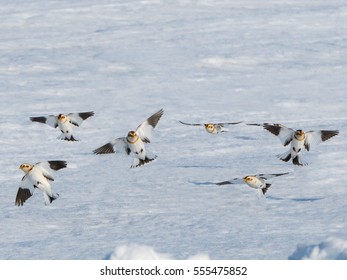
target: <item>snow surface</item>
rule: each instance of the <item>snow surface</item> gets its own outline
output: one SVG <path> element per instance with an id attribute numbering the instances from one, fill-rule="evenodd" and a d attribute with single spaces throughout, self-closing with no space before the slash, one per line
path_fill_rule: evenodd
<path id="1" fill-rule="evenodd" d="M 111 260 L 173 260 L 177 259 L 169 254 L 158 252 L 152 247 L 148 246 L 133 244 L 128 244 L 124 245 L 119 245 L 110 255 L 105 258 Z M 188 260 L 209 260 L 209 256 L 205 254 L 198 254 L 189 257 Z"/>
<path id="2" fill-rule="evenodd" d="M 347 4 L 343 1 L 300 1 L 210 0 L 192 1 L 136 0 L 116 1 L 108 0 L 62 1 L 25 0 L 1 1 L 0 46 L 0 134 L 0 209 L 2 217 L 0 231 L 0 259 L 72 259 L 143 258 L 147 253 L 177 259 L 186 259 L 198 255 L 213 259 L 273 259 L 306 258 L 305 245 L 310 247 L 307 257 L 319 258 L 316 247 L 333 248 L 324 258 L 346 258 L 347 221 L 346 150 Z M 165 112 L 154 132 L 154 138 L 148 149 L 159 156 L 157 160 L 141 168 L 129 169 L 132 159 L 123 155 L 93 155 L 91 151 L 116 137 L 124 136 L 161 107 Z M 310 165 L 299 167 L 277 160 L 276 155 L 286 151 L 277 138 L 261 128 L 243 123 L 272 122 L 306 130 L 339 129 L 340 134 L 303 155 Z M 49 206 L 44 206 L 42 195 L 38 192 L 21 207 L 14 207 L 14 200 L 23 173 L 17 168 L 24 162 L 34 163 L 46 160 L 68 160 L 69 167 L 57 172 L 51 188 L 61 196 Z M 95 110 L 95 116 L 85 121 L 74 135 L 82 141 L 70 142 L 58 140 L 59 131 L 39 123 L 31 123 L 28 117 Z M 223 186 L 195 185 L 194 181 L 221 181 L 250 174 L 291 172 L 286 176 L 274 178 L 266 196 L 258 199 L 255 191 L 245 185 L 227 185 Z M 229 132 L 213 136 L 204 132 L 202 128 L 180 125 L 179 120 L 190 122 L 245 122 L 229 128 Z"/>
<path id="3" fill-rule="evenodd" d="M 325 241 L 318 244 L 310 245 L 298 245 L 296 250 L 288 259 L 297 260 L 303 259 L 308 260 L 347 260 L 347 243 L 345 240 L 333 238 L 329 238 L 329 239 Z"/>

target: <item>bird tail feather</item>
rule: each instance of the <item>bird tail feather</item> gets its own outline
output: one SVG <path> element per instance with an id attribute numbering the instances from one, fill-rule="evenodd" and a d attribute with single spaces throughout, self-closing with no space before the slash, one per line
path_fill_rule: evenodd
<path id="1" fill-rule="evenodd" d="M 49 205 L 50 204 L 59 197 L 59 194 L 55 193 L 57 194 L 52 193 L 52 196 L 47 195 L 49 194 L 44 193 L 45 205 Z"/>
<path id="2" fill-rule="evenodd" d="M 270 188 L 271 184 L 267 183 L 266 184 L 265 188 L 262 188 L 262 192 L 264 196 L 269 188 Z"/>
<path id="3" fill-rule="evenodd" d="M 292 161 L 294 165 L 303 166 L 305 166 L 309 164 L 303 160 L 302 157 L 303 156 L 296 155 L 293 159 Z"/>
<path id="4" fill-rule="evenodd" d="M 132 168 L 138 167 L 146 164 L 156 159 L 158 157 L 155 155 L 152 157 L 147 156 L 143 159 L 136 158 L 134 159 L 132 164 L 131 167 Z"/>

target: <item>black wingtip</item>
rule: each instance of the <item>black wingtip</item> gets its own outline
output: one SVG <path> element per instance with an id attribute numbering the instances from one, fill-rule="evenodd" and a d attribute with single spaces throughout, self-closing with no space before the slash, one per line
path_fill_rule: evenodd
<path id="1" fill-rule="evenodd" d="M 66 168 L 67 166 L 67 162 L 65 161 L 58 160 L 54 160 L 52 161 L 48 161 L 49 165 L 51 169 L 57 171 L 63 168 Z"/>
<path id="2" fill-rule="evenodd" d="M 98 155 L 101 154 L 106 154 L 115 153 L 114 148 L 113 150 L 113 145 L 110 143 L 108 143 L 104 145 L 94 150 L 93 149 L 93 153 Z"/>
<path id="3" fill-rule="evenodd" d="M 32 194 L 30 190 L 25 188 L 19 188 L 16 197 L 15 202 L 15 206 L 23 206 L 24 202 L 32 196 Z"/>
<path id="4" fill-rule="evenodd" d="M 224 185 L 231 184 L 231 182 L 229 181 L 223 181 L 221 182 L 215 183 L 215 185 Z"/>
<path id="5" fill-rule="evenodd" d="M 94 111 L 91 111 L 87 112 L 82 112 L 78 114 L 81 119 L 85 120 L 90 117 L 95 115 Z"/>
<path id="6" fill-rule="evenodd" d="M 34 122 L 46 123 L 47 119 L 46 117 L 30 117 L 30 119 L 33 123 Z"/>
<path id="7" fill-rule="evenodd" d="M 324 141 L 325 141 L 339 134 L 339 130 L 322 130 L 321 133 L 321 140 Z"/>
<path id="8" fill-rule="evenodd" d="M 283 125 L 277 124 L 273 124 L 265 123 L 262 125 L 264 129 L 265 129 L 271 133 L 277 136 L 278 136 L 281 130 L 282 126 Z"/>
<path id="9" fill-rule="evenodd" d="M 262 126 L 262 124 L 254 123 L 248 123 L 245 125 L 256 126 Z"/>
<path id="10" fill-rule="evenodd" d="M 159 111 L 155 113 L 147 119 L 148 124 L 150 124 L 154 129 L 162 116 L 164 112 L 163 108 L 162 110 L 161 108 Z"/>

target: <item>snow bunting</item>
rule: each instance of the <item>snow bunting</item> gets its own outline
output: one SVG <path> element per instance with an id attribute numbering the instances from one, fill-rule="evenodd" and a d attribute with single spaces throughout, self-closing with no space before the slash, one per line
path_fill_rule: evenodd
<path id="1" fill-rule="evenodd" d="M 263 195 L 265 195 L 265 194 L 271 185 L 271 184 L 265 182 L 269 179 L 280 176 L 288 174 L 289 173 L 279 173 L 277 174 L 264 174 L 250 175 L 246 176 L 243 178 L 235 178 L 230 180 L 217 183 L 214 184 L 218 185 L 235 184 L 240 184 L 245 183 L 250 187 L 255 189 L 259 189 L 261 190 Z"/>
<path id="2" fill-rule="evenodd" d="M 131 166 L 131 168 L 141 166 L 152 161 L 158 157 L 149 153 L 145 148 L 145 143 L 150 143 L 152 137 L 152 133 L 158 122 L 164 113 L 163 108 L 150 117 L 137 127 L 137 129 L 133 131 L 129 131 L 126 137 L 117 138 L 106 144 L 92 151 L 96 154 L 104 154 L 122 152 L 128 154 L 132 153 L 135 157 Z"/>
<path id="3" fill-rule="evenodd" d="M 53 193 L 50 185 L 50 181 L 54 181 L 52 174 L 53 172 L 61 169 L 67 167 L 66 161 L 47 161 L 45 162 L 40 162 L 33 165 L 28 163 L 24 163 L 19 167 L 25 174 L 21 181 L 21 185 L 18 190 L 15 201 L 15 206 L 23 206 L 24 202 L 32 196 L 34 191 L 36 188 L 42 191 L 44 196 L 45 205 L 49 205 L 54 200 L 58 198 L 58 194 Z"/>
<path id="4" fill-rule="evenodd" d="M 70 113 L 66 115 L 64 114 L 60 114 L 56 116 L 54 115 L 35 117 L 31 117 L 30 120 L 34 122 L 38 122 L 46 124 L 54 128 L 60 127 L 59 128 L 62 133 L 61 137 L 59 137 L 63 140 L 72 141 L 77 141 L 73 135 L 72 136 L 73 128 L 75 127 L 79 127 L 82 123 L 85 120 L 90 117 L 94 115 L 94 111 L 89 111 L 91 112 Z"/>
<path id="5" fill-rule="evenodd" d="M 228 122 L 222 123 L 204 123 L 206 124 L 198 123 L 188 123 L 180 121 L 178 121 L 182 124 L 192 126 L 203 126 L 208 133 L 215 134 L 228 131 L 224 126 L 229 125 L 235 125 L 240 123 L 243 121 L 237 122 L 232 122 L 226 123 Z"/>
<path id="6" fill-rule="evenodd" d="M 263 123 L 261 124 L 247 124 L 250 125 L 261 126 L 273 134 L 279 137 L 282 144 L 286 146 L 290 143 L 291 145 L 289 150 L 279 156 L 280 159 L 286 162 L 292 159 L 292 164 L 302 166 L 308 164 L 302 160 L 301 152 L 305 149 L 310 152 L 311 145 L 315 145 L 325 141 L 339 134 L 339 130 L 327 130 L 309 131 L 305 132 L 300 129 L 295 131 L 292 129 L 280 124 L 275 124 Z"/>

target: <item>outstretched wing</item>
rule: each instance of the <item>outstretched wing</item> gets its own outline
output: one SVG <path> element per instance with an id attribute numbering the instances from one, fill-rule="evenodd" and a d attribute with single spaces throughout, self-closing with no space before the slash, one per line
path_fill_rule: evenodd
<path id="1" fill-rule="evenodd" d="M 223 182 L 214 183 L 217 185 L 235 184 L 240 184 L 244 183 L 244 179 L 242 178 L 233 178 L 233 179 L 226 181 L 221 181 Z"/>
<path id="2" fill-rule="evenodd" d="M 316 145 L 329 139 L 339 134 L 339 131 L 337 130 L 321 130 L 317 131 L 310 131 L 306 132 L 305 142 L 304 144 L 307 151 L 309 151 L 311 147 L 311 145 Z"/>
<path id="3" fill-rule="evenodd" d="M 264 123 L 263 125 L 264 129 L 268 130 L 270 132 L 275 135 L 279 137 L 281 142 L 284 146 L 287 146 L 292 140 L 294 136 L 295 132 L 292 128 L 289 128 L 283 125 L 279 124 L 272 124 Z"/>
<path id="4" fill-rule="evenodd" d="M 49 116 L 32 117 L 30 117 L 30 120 L 34 122 L 38 122 L 46 124 L 54 128 L 57 128 L 58 126 L 58 121 L 57 116 L 53 115 L 47 115 Z"/>
<path id="5" fill-rule="evenodd" d="M 188 123 L 180 121 L 178 121 L 182 124 L 192 126 L 202 126 L 205 124 L 195 123 Z"/>
<path id="6" fill-rule="evenodd" d="M 269 131 L 271 133 L 279 137 L 281 142 L 284 146 L 287 146 L 292 140 L 294 136 L 295 132 L 292 128 L 289 128 L 283 125 L 279 124 L 272 124 L 266 123 L 262 123 L 260 124 L 247 124 L 250 125 L 257 126 L 261 126 L 265 129 Z"/>
<path id="7" fill-rule="evenodd" d="M 225 122 L 217 123 L 217 125 L 222 125 L 220 126 L 227 125 L 235 125 L 243 122 L 241 121 L 237 122 Z"/>
<path id="8" fill-rule="evenodd" d="M 79 126 L 81 125 L 83 121 L 92 116 L 94 116 L 94 112 L 92 111 L 88 112 L 72 113 L 71 113 L 67 115 L 69 119 L 70 123 L 78 127 Z"/>
<path id="9" fill-rule="evenodd" d="M 265 179 L 263 180 L 268 180 L 268 179 L 284 175 L 289 174 L 287 171 L 286 173 L 282 173 L 270 174 L 262 174 L 252 175 L 258 178 Z"/>
<path id="10" fill-rule="evenodd" d="M 54 161 L 49 161 L 39 162 L 34 165 L 36 169 L 37 168 L 40 169 L 45 178 L 51 181 L 55 181 L 54 180 L 53 176 L 54 172 L 67 167 L 67 163 L 66 161 L 56 160 L 52 160 Z"/>
<path id="11" fill-rule="evenodd" d="M 44 170 L 47 172 L 52 173 L 53 171 L 57 171 L 63 168 L 65 168 L 67 167 L 67 163 L 66 161 L 58 160 L 52 160 L 54 161 L 49 161 L 39 162 L 35 164 L 35 167 L 42 169 L 40 170 Z"/>
<path id="12" fill-rule="evenodd" d="M 24 202 L 30 198 L 33 194 L 34 190 L 34 186 L 31 183 L 27 176 L 25 175 L 22 179 L 19 189 L 18 188 L 17 194 L 15 200 L 15 205 L 18 206 L 23 206 Z"/>
<path id="13" fill-rule="evenodd" d="M 116 139 L 115 139 L 98 148 L 94 150 L 93 151 L 94 154 L 103 154 L 116 153 L 120 152 L 121 153 L 125 153 L 128 155 L 129 155 L 131 151 L 126 141 L 126 139 L 125 137 L 121 137 Z"/>
<path id="14" fill-rule="evenodd" d="M 140 125 L 137 127 L 136 131 L 140 137 L 142 141 L 146 143 L 150 143 L 152 137 L 152 133 L 158 122 L 162 116 L 164 112 L 162 108 L 161 110 L 160 110 L 151 116 L 145 121 Z"/>

